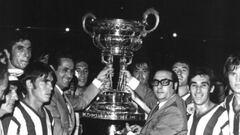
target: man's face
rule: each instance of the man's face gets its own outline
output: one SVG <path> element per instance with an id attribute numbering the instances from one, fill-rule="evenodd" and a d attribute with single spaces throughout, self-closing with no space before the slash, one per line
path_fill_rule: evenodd
<path id="1" fill-rule="evenodd" d="M 173 88 L 176 88 L 172 85 L 175 85 L 172 80 L 172 73 L 168 71 L 164 71 L 164 70 L 162 71 L 157 71 L 153 79 L 153 84 L 152 82 L 154 92 L 159 101 L 165 101 L 169 99 L 174 93 L 175 89 Z"/>
<path id="2" fill-rule="evenodd" d="M 76 64 L 75 75 L 78 79 L 78 85 L 81 87 L 85 86 L 87 82 L 88 76 L 88 72 L 89 72 L 88 68 L 88 64 L 86 62 L 82 61 L 77 63 Z"/>
<path id="3" fill-rule="evenodd" d="M 210 86 L 210 79 L 208 75 L 197 75 L 191 79 L 190 82 L 190 89 L 193 100 L 196 105 L 203 105 L 208 103 L 209 101 L 209 94 L 214 88 Z"/>
<path id="4" fill-rule="evenodd" d="M 140 64 L 136 64 L 133 72 L 133 76 L 138 79 L 141 83 L 146 84 L 148 83 L 149 75 L 150 74 L 149 67 L 147 64 L 148 63 L 138 63 Z"/>
<path id="5" fill-rule="evenodd" d="M 17 92 L 16 94 L 17 88 L 17 86 L 10 84 L 9 87 L 9 92 L 6 94 L 5 99 L 5 104 L 4 102 L 1 106 L 1 110 L 4 112 L 6 113 L 4 114 L 11 113 L 12 113 L 15 105 L 15 103 L 18 99 Z"/>
<path id="6" fill-rule="evenodd" d="M 3 80 L 0 80 L 0 101 L 3 100 L 4 100 L 5 95 L 4 95 L 6 88 L 7 90 L 8 84 L 8 73 L 5 73 L 4 78 Z"/>
<path id="7" fill-rule="evenodd" d="M 69 87 L 69 85 L 73 77 L 74 68 L 74 64 L 72 59 L 68 58 L 61 58 L 61 60 L 60 64 L 57 69 L 56 71 L 57 83 L 56 83 L 61 89 L 65 89 L 65 88 Z"/>
<path id="8" fill-rule="evenodd" d="M 189 71 L 189 67 L 186 63 L 182 63 L 178 62 L 174 64 L 172 68 L 173 71 L 177 74 L 179 81 L 179 86 L 183 86 L 187 85 L 188 81 Z"/>
<path id="9" fill-rule="evenodd" d="M 239 94 L 240 94 L 240 65 L 236 67 L 233 71 L 229 71 L 228 74 L 228 76 L 229 84 L 234 93 Z"/>
<path id="10" fill-rule="evenodd" d="M 32 95 L 35 100 L 35 102 L 45 103 L 49 101 L 52 93 L 53 88 L 52 84 L 53 82 L 53 78 L 52 74 L 48 74 L 48 75 L 46 78 L 45 75 L 37 78 L 35 82 L 35 87 L 32 91 Z"/>
<path id="11" fill-rule="evenodd" d="M 29 64 L 29 61 L 31 57 L 31 42 L 28 40 L 21 40 L 23 41 L 19 41 L 15 43 L 12 47 L 11 58 L 11 63 L 14 67 L 18 68 L 23 69 Z"/>

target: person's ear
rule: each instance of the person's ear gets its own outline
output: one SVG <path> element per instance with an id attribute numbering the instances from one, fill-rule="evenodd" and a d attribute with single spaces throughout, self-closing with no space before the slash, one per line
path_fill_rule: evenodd
<path id="1" fill-rule="evenodd" d="M 215 87 L 216 86 L 212 85 L 210 91 L 210 93 L 213 93 L 214 91 Z"/>
<path id="2" fill-rule="evenodd" d="M 33 84 L 31 80 L 29 79 L 27 80 L 26 81 L 26 85 L 27 89 L 33 89 Z"/>

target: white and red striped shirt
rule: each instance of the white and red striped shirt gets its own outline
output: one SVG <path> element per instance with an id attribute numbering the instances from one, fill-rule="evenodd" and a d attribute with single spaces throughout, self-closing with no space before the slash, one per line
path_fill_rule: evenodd
<path id="1" fill-rule="evenodd" d="M 193 113 L 190 117 L 188 121 L 188 135 L 229 135 L 229 122 L 227 113 L 226 109 L 219 105 L 217 105 L 214 107 L 202 116 L 198 117 L 196 117 L 196 112 Z"/>
<path id="2" fill-rule="evenodd" d="M 7 135 L 52 135 L 53 131 L 53 129 L 52 128 L 54 123 L 50 113 L 47 109 L 43 107 L 44 113 L 45 113 L 45 117 L 41 117 L 30 107 L 26 104 L 24 102 L 20 101 L 18 105 L 15 108 L 7 130 Z"/>

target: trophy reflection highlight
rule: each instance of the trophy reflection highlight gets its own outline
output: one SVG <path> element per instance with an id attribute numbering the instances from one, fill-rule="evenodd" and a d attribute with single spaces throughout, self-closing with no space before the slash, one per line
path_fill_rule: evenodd
<path id="1" fill-rule="evenodd" d="M 142 39 L 144 37 L 148 34 L 156 29 L 159 23 L 159 15 L 157 11 L 151 8 L 144 12 L 142 21 L 130 21 L 122 19 L 97 19 L 95 15 L 91 13 L 87 13 L 83 18 L 82 22 L 84 31 L 91 36 L 94 44 L 97 48 L 101 49 L 101 62 L 109 66 L 113 66 L 115 56 L 119 58 L 119 64 L 120 68 L 118 80 L 116 88 L 113 88 L 113 82 L 112 78 L 113 76 L 111 73 L 108 77 L 109 79 L 107 84 L 102 87 L 102 92 L 98 95 L 96 99 L 83 113 L 83 117 L 88 118 L 108 120 L 134 121 L 142 121 L 145 119 L 145 115 L 143 111 L 132 102 L 131 98 L 131 94 L 128 89 L 129 89 L 126 85 L 126 77 L 122 70 L 124 70 L 132 63 L 133 53 L 141 48 L 143 42 Z M 146 29 L 146 27 L 149 27 L 147 21 L 149 15 L 153 15 L 155 18 L 155 22 L 154 26 L 150 29 Z"/>

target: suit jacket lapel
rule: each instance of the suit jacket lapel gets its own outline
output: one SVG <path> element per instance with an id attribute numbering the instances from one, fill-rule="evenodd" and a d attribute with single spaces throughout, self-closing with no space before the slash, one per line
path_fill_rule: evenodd
<path id="1" fill-rule="evenodd" d="M 75 123 L 75 118 L 73 109 L 70 102 L 68 98 L 66 98 L 66 103 L 64 98 L 63 96 L 55 86 L 55 89 L 54 90 L 56 99 L 58 100 L 60 105 L 63 108 L 59 109 L 59 110 L 61 114 L 61 116 L 66 116 L 62 119 L 61 117 L 62 120 L 66 122 L 66 120 L 67 120 L 71 128 L 73 128 Z M 72 113 L 70 113 L 69 109 L 68 111 L 67 102 L 69 105 Z"/>
<path id="2" fill-rule="evenodd" d="M 67 107 L 66 104 L 62 95 L 56 87 L 55 86 L 54 93 L 55 91 L 55 96 L 58 101 L 62 107 L 64 111 L 65 109 L 66 111 Z M 65 110 L 64 113 L 66 113 Z"/>
<path id="3" fill-rule="evenodd" d="M 159 109 L 159 104 L 158 104 L 153 108 L 149 114 L 149 115 L 146 121 L 145 125 L 151 121 L 154 117 L 154 114 L 159 113 L 160 113 L 164 110 L 174 102 L 176 97 L 176 94 L 175 94 L 160 108 Z"/>

